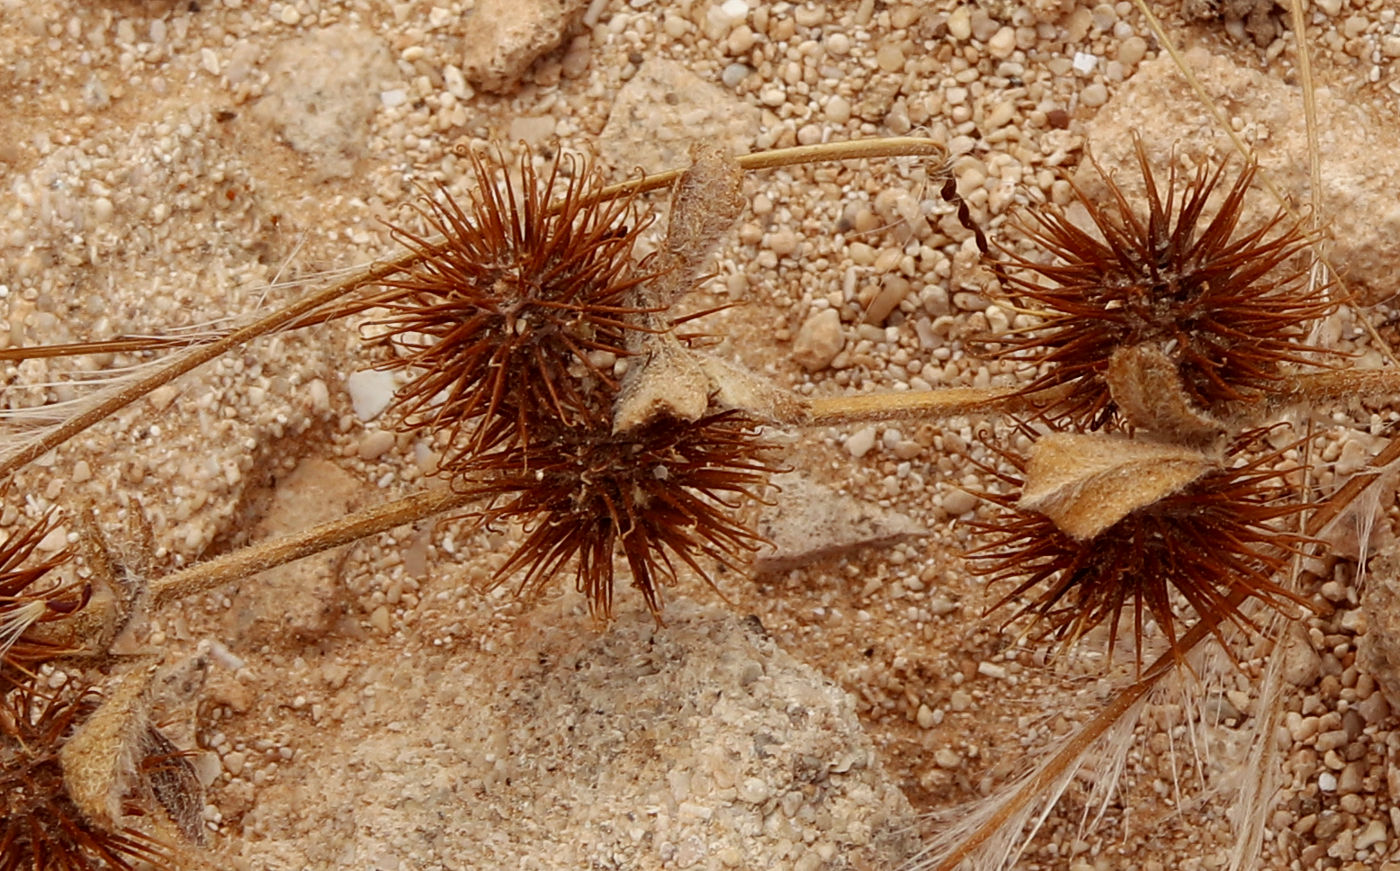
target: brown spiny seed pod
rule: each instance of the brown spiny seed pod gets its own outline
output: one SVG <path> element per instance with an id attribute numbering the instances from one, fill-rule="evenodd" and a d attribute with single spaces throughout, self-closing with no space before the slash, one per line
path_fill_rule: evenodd
<path id="1" fill-rule="evenodd" d="M 35 560 L 34 555 L 40 543 L 54 528 L 53 514 L 10 536 L 0 543 L 0 676 L 12 669 L 27 671 L 39 664 L 72 652 L 66 645 L 35 636 L 35 626 L 68 618 L 87 604 L 91 591 L 88 584 L 53 579 L 51 573 L 71 558 L 72 554 L 67 548 L 45 558 Z"/>
<path id="2" fill-rule="evenodd" d="M 158 869 L 174 868 L 173 853 L 165 844 L 133 828 L 104 826 L 82 812 L 70 792 L 70 783 L 62 757 L 63 748 L 81 726 L 100 706 L 98 694 L 90 689 L 42 691 L 27 680 L 9 688 L 0 699 L 0 869 L 19 871 L 128 871 L 144 862 Z"/>
<path id="3" fill-rule="evenodd" d="M 587 425 L 551 428 L 548 438 L 511 446 L 479 456 L 470 465 L 483 478 L 472 487 L 494 504 L 481 515 L 486 522 L 515 521 L 524 526 L 524 539 L 496 575 L 498 583 L 523 570 L 522 592 L 533 592 L 572 563 L 577 589 L 586 595 L 594 615 L 606 619 L 612 612 L 615 552 L 620 550 L 630 569 L 633 581 L 654 614 L 661 611 L 660 586 L 674 582 L 682 564 L 710 583 L 713 565 L 733 568 L 762 541 L 738 515 L 746 504 L 760 499 L 767 476 L 778 468 L 756 425 L 738 412 L 722 412 L 687 421 L 661 417 L 628 432 L 614 433 L 609 417 L 601 412 Z"/>
<path id="4" fill-rule="evenodd" d="M 1025 388 L 1026 394 L 1068 385 L 1072 390 L 1047 411 L 1049 418 L 1095 429 L 1122 422 L 1107 377 L 1114 354 L 1122 349 L 1151 345 L 1174 365 L 1180 378 L 1163 382 L 1185 394 L 1175 405 L 1213 413 L 1223 404 L 1278 388 L 1285 363 L 1318 363 L 1321 350 L 1308 343 L 1309 324 L 1335 308 L 1324 292 L 1309 287 L 1305 265 L 1295 256 L 1316 240 L 1299 223 L 1289 221 L 1282 209 L 1259 227 L 1245 231 L 1240 225 L 1256 165 L 1248 164 L 1212 211 L 1210 201 L 1220 185 L 1228 160 L 1211 170 L 1204 166 L 1183 186 L 1173 168 L 1162 194 L 1139 140 L 1136 153 L 1146 189 L 1146 210 L 1134 206 L 1113 179 L 1099 167 L 1108 191 L 1107 202 L 1097 201 L 1074 188 L 1094 227 L 1082 228 L 1068 213 L 1052 205 L 1039 208 L 1021 226 L 1030 239 L 1052 257 L 1051 261 L 1008 253 L 997 264 L 1019 306 L 1041 318 L 1038 327 L 1002 340 L 1007 354 L 1037 365 L 1042 370 Z M 1151 428 L 1153 421 L 1127 421 L 1129 425 Z"/>
<path id="5" fill-rule="evenodd" d="M 626 354 L 627 332 L 641 328 L 627 299 L 628 291 L 646 278 L 634 260 L 633 248 L 646 223 L 636 215 L 631 197 L 599 202 L 600 179 L 583 159 L 565 154 L 543 179 L 536 174 L 528 153 L 519 161 L 519 185 L 500 177 L 503 171 L 471 151 L 476 188 L 464 205 L 453 199 L 444 188 L 418 205 L 416 209 L 440 242 L 398 227 L 395 236 L 421 257 L 402 276 L 382 281 L 387 289 L 373 300 L 391 313 L 380 320 L 398 354 L 386 367 L 409 369 L 414 375 L 396 394 L 396 409 L 406 427 L 448 432 L 460 457 L 524 438 L 539 414 L 576 422 L 593 382 L 612 382 L 611 359 Z"/>
<path id="6" fill-rule="evenodd" d="M 996 585 L 1013 585 L 988 611 L 1019 602 L 1007 623 L 1028 615 L 1039 637 L 1052 637 L 1060 649 L 1076 643 L 1091 629 L 1107 621 L 1110 653 L 1117 643 L 1124 609 L 1130 609 L 1136 661 L 1140 669 L 1144 630 L 1148 619 L 1155 623 L 1174 652 L 1184 654 L 1177 645 L 1187 607 L 1218 636 L 1225 621 L 1247 628 L 1253 625 L 1239 607 L 1249 597 L 1278 609 L 1307 602 L 1274 581 L 1275 575 L 1309 539 L 1283 526 L 1308 506 L 1288 498 L 1286 450 L 1268 449 L 1258 431 L 1238 438 L 1218 464 L 1187 456 L 1158 457 L 1155 462 L 1172 467 L 1143 478 L 1154 459 L 1128 451 L 1115 466 L 1111 454 L 1135 442 L 1107 435 L 1069 437 L 1078 440 L 1109 440 L 1090 462 L 1058 462 L 1074 452 L 1070 444 L 1056 444 L 1050 454 L 1033 451 L 1029 457 L 1000 451 L 1015 472 L 994 473 L 1010 487 L 1009 492 L 981 494 L 1000 509 L 991 519 L 973 523 L 986 542 L 967 555 L 975 572 Z M 1106 513 L 1100 504 L 1114 488 L 1128 493 Z"/>

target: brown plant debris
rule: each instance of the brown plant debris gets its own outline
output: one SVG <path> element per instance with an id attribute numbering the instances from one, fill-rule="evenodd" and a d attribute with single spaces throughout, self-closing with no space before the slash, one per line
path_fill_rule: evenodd
<path id="1" fill-rule="evenodd" d="M 1276 574 L 1309 538 L 1283 528 L 1283 522 L 1309 507 L 1288 498 L 1286 450 L 1263 450 L 1262 430 L 1244 435 L 1229 448 L 1222 464 L 1199 475 L 1193 470 L 1178 486 L 1162 487 L 1109 525 L 1090 524 L 1093 534 L 1074 534 L 1046 513 L 1026 507 L 1022 494 L 1032 488 L 1029 458 L 1001 450 L 1000 454 L 1015 471 L 995 474 L 1011 488 L 1006 492 L 981 494 L 999 509 L 991 519 L 973 523 L 986 542 L 967 555 L 973 572 L 996 584 L 1014 584 L 988 611 L 1019 602 L 1007 623 L 1029 616 L 1028 634 L 1053 638 L 1058 649 L 1073 645 L 1099 624 L 1108 622 L 1108 653 L 1114 652 L 1125 605 L 1131 608 L 1135 660 L 1140 671 L 1146 619 L 1155 623 L 1172 651 L 1182 655 L 1181 627 L 1191 625 L 1181 607 L 1182 602 L 1225 644 L 1218 627 L 1227 620 L 1245 628 L 1255 625 L 1230 598 L 1236 592 L 1278 609 L 1307 602 L 1273 581 Z M 1059 505 L 1058 514 L 1093 512 L 1093 505 Z M 1075 491 L 1088 503 L 1101 496 L 1101 486 Z M 1132 489 L 1134 475 L 1120 476 L 1120 486 Z M 1106 472 L 1097 466 L 1092 473 L 1102 477 Z"/>
<path id="2" fill-rule="evenodd" d="M 1286 363 L 1316 364 L 1324 352 L 1307 342 L 1310 323 L 1334 310 L 1325 293 L 1309 287 L 1305 264 L 1296 256 L 1315 240 L 1299 222 L 1290 222 L 1283 211 L 1248 232 L 1239 227 L 1257 165 L 1247 164 L 1211 215 L 1209 206 L 1229 163 L 1202 167 L 1181 187 L 1174 167 L 1162 193 L 1140 141 L 1136 148 L 1147 199 L 1146 212 L 1130 203 L 1126 194 L 1102 168 L 1096 166 L 1108 189 L 1107 202 L 1095 201 L 1076 185 L 1074 190 L 1097 231 L 1085 230 L 1065 211 L 1051 205 L 1034 211 L 1020 227 L 1053 261 L 1006 253 L 999 264 L 1020 307 L 1041 317 L 1038 327 L 1005 340 L 1005 352 L 1040 367 L 1040 374 L 1025 385 L 1026 394 L 1070 384 L 1072 391 L 1047 413 L 1053 419 L 1095 429 L 1124 421 L 1107 379 L 1111 360 L 1120 349 L 1151 345 L 1174 364 L 1179 378 L 1161 382 L 1183 392 L 1182 403 L 1210 412 L 1225 404 L 1279 387 Z M 1150 429 L 1153 421 L 1126 421 Z"/>
<path id="3" fill-rule="evenodd" d="M 49 514 L 38 522 L 10 536 L 0 543 L 0 674 L 15 669 L 27 671 L 42 663 L 73 651 L 65 644 L 36 636 L 32 630 L 37 625 L 67 618 L 85 606 L 92 592 L 88 584 L 44 578 L 71 558 L 72 552 L 66 549 L 42 559 L 33 559 L 38 545 L 55 526 L 53 515 Z"/>
<path id="4" fill-rule="evenodd" d="M 586 403 L 589 382 L 612 382 L 611 361 L 626 354 L 626 333 L 642 327 L 626 317 L 638 312 L 625 302 L 628 291 L 646 278 L 631 255 L 645 222 L 635 213 L 631 197 L 602 202 L 595 195 L 602 181 L 583 159 L 564 155 L 542 179 L 526 153 L 518 164 L 520 183 L 514 184 L 478 153 L 468 152 L 477 186 L 465 204 L 460 204 L 442 187 L 437 198 L 425 197 L 415 208 L 431 231 L 444 237 L 439 242 L 399 227 L 394 232 L 419 258 L 403 276 L 383 280 L 386 289 L 373 301 L 391 312 L 379 321 L 398 354 L 384 367 L 409 369 L 414 375 L 397 393 L 395 407 L 406 428 L 448 432 L 460 457 L 524 438 L 538 410 L 545 409 L 563 421 L 577 421 Z"/>
<path id="5" fill-rule="evenodd" d="M 164 843 L 133 828 L 103 825 L 83 813 L 72 795 L 69 774 L 61 755 L 66 743 L 100 707 L 99 695 L 90 688 L 42 692 L 28 682 L 9 688 L 0 701 L 0 871 L 128 871 L 143 862 L 160 869 L 175 868 L 173 853 Z M 121 807 L 123 813 L 140 812 L 140 807 Z"/>
<path id="6" fill-rule="evenodd" d="M 661 611 L 660 587 L 674 582 L 681 563 L 713 586 L 711 572 L 702 559 L 732 570 L 763 541 L 738 515 L 747 501 L 760 499 L 766 476 L 779 469 L 757 426 L 742 414 L 730 410 L 687 422 L 664 417 L 625 433 L 613 433 L 608 417 L 600 414 L 589 426 L 557 426 L 551 437 L 527 445 L 514 445 L 481 456 L 471 465 L 489 476 L 476 488 L 495 503 L 481 515 L 488 522 L 514 520 L 524 524 L 525 538 L 496 575 L 497 583 L 522 570 L 521 592 L 537 590 L 573 559 L 576 588 L 587 596 L 593 614 L 606 619 L 612 612 L 615 549 L 619 547 L 631 571 L 633 582 L 655 614 Z"/>

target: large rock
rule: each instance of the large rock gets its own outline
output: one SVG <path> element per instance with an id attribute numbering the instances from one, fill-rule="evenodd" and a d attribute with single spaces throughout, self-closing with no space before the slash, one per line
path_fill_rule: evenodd
<path id="1" fill-rule="evenodd" d="M 267 63 L 268 83 L 263 97 L 252 110 L 255 117 L 269 125 L 296 151 L 306 156 L 316 179 L 352 176 L 357 162 L 366 155 L 372 120 L 386 86 L 399 77 L 387 45 L 369 31 L 344 24 L 306 32 L 278 46 Z"/>

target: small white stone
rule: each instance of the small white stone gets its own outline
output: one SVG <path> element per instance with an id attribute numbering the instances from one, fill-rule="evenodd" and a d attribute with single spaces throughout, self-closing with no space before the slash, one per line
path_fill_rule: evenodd
<path id="1" fill-rule="evenodd" d="M 921 704 L 918 709 L 916 716 L 916 721 L 920 728 L 927 729 L 932 728 L 936 723 L 933 711 L 925 704 Z"/>
<path id="2" fill-rule="evenodd" d="M 362 421 L 369 421 L 380 415 L 393 399 L 395 388 L 393 375 L 386 371 L 370 369 L 357 371 L 349 376 L 346 381 L 346 387 L 350 395 L 355 416 Z"/>
<path id="3" fill-rule="evenodd" d="M 965 514 L 975 509 L 978 503 L 978 497 L 973 494 L 963 490 L 951 490 L 942 498 L 942 508 L 950 515 L 956 516 Z"/>
<path id="4" fill-rule="evenodd" d="M 300 22 L 301 16 L 298 10 L 293 6 L 289 4 L 283 6 L 280 15 L 281 22 L 287 25 L 295 25 Z"/>
<path id="5" fill-rule="evenodd" d="M 844 124 L 850 120 L 852 108 L 849 99 L 838 95 L 830 98 L 824 108 L 824 113 L 829 120 L 837 124 Z"/>
<path id="6" fill-rule="evenodd" d="M 845 446 L 849 454 L 854 458 L 859 459 L 864 457 L 874 446 L 876 442 L 876 429 L 872 426 L 868 426 L 852 434 L 846 439 Z"/>
<path id="7" fill-rule="evenodd" d="M 948 33 L 953 39 L 961 42 L 970 38 L 972 32 L 971 23 L 971 12 L 969 6 L 963 5 L 954 10 L 950 15 L 947 21 Z"/>
<path id="8" fill-rule="evenodd" d="M 760 804 L 768 799 L 771 795 L 771 788 L 764 780 L 754 777 L 747 778 L 738 788 L 737 795 L 739 799 L 751 804 Z"/>
<path id="9" fill-rule="evenodd" d="M 371 614 L 369 620 L 372 627 L 383 634 L 388 634 L 390 630 L 390 615 L 387 606 L 380 604 Z"/>
<path id="10" fill-rule="evenodd" d="M 1073 69 L 1082 74 L 1086 74 L 1092 71 L 1095 67 L 1098 60 L 1097 56 L 1091 53 L 1083 52 L 1076 52 L 1073 58 L 1072 63 Z"/>
<path id="11" fill-rule="evenodd" d="M 987 43 L 988 52 L 995 58 L 1002 59 L 1009 57 L 1016 47 L 1016 34 L 1014 28 L 1007 26 L 1002 26 Z"/>
<path id="12" fill-rule="evenodd" d="M 381 102 L 385 107 L 392 108 L 402 105 L 407 101 L 407 92 L 403 89 L 392 89 L 381 92 L 380 96 Z"/>
<path id="13" fill-rule="evenodd" d="M 220 65 L 217 53 L 211 48 L 205 47 L 200 50 L 201 64 L 205 71 L 212 75 L 218 75 L 220 70 Z"/>
<path id="14" fill-rule="evenodd" d="M 934 761 L 938 767 L 948 770 L 957 769 L 961 764 L 961 757 L 956 752 L 949 748 L 945 747 L 936 751 L 934 755 Z"/>
<path id="15" fill-rule="evenodd" d="M 90 466 L 86 460 L 78 460 L 74 465 L 69 476 L 72 483 L 82 483 L 91 479 L 92 475 Z"/>
<path id="16" fill-rule="evenodd" d="M 726 87 L 733 88 L 737 87 L 749 74 L 753 72 L 752 68 L 745 64 L 741 63 L 730 63 L 723 71 L 721 75 L 721 81 Z"/>
<path id="17" fill-rule="evenodd" d="M 1324 792 L 1332 792 L 1336 791 L 1337 785 L 1337 777 L 1333 772 L 1327 771 L 1318 776 L 1318 782 L 1319 789 Z"/>

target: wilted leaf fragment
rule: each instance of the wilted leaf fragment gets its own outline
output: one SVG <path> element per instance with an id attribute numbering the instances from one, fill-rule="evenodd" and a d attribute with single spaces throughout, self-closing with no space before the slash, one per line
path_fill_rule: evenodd
<path id="1" fill-rule="evenodd" d="M 1052 433 L 1035 442 L 1026 461 L 1025 482 L 1018 505 L 1019 509 L 1039 512 L 1052 520 L 1060 530 L 1078 540 L 1089 540 L 1135 510 L 1155 503 L 1201 477 L 1215 465 L 1207 455 L 1191 449 L 1102 434 Z"/>

